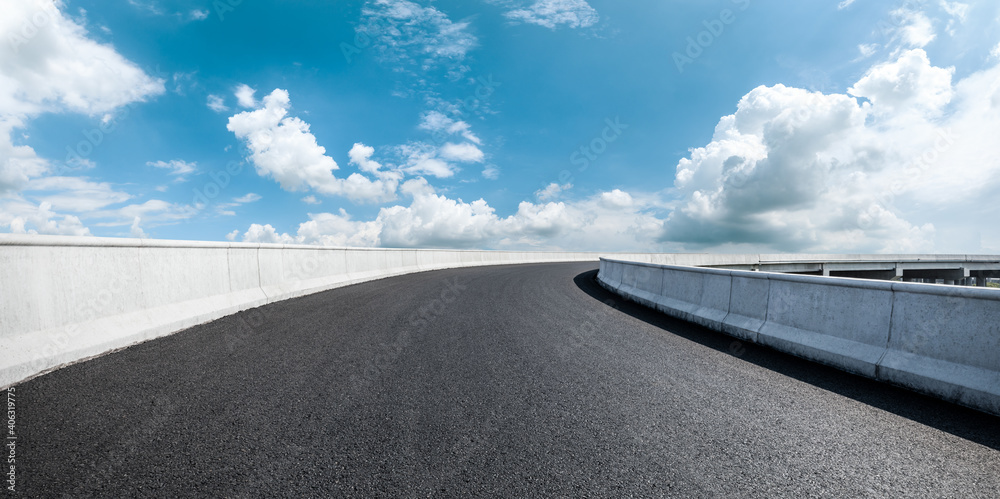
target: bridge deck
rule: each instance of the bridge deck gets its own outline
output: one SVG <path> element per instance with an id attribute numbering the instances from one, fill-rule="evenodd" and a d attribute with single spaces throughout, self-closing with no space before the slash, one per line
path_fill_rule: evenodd
<path id="1" fill-rule="evenodd" d="M 520 496 L 806 496 L 938 496 L 993 497 L 1000 488 L 999 419 L 749 345 L 619 300 L 593 283 L 595 263 L 489 267 L 421 273 L 341 288 L 248 311 L 45 375 L 18 386 L 19 485 L 28 495 L 177 496 L 459 496 L 497 494 Z"/>

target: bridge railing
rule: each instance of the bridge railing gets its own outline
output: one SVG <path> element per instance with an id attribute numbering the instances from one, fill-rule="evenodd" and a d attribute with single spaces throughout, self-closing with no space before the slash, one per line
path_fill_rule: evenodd
<path id="1" fill-rule="evenodd" d="M 598 279 L 603 286 L 623 296 L 677 318 L 694 322 L 739 338 L 860 375 L 895 384 L 1000 416 L 1000 294 L 997 290 L 923 284 L 650 264 L 602 258 Z"/>

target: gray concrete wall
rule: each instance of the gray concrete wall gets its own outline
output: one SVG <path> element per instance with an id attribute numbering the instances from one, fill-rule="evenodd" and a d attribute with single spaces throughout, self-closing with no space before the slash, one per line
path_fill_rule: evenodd
<path id="1" fill-rule="evenodd" d="M 700 254 L 672 254 L 426 250 L 408 249 L 335 248 L 310 246 L 0 234 L 0 388 L 55 368 L 268 303 L 364 281 L 408 273 L 465 266 L 566 261 L 597 261 L 600 256 L 612 256 L 618 260 L 692 266 L 753 265 L 761 262 L 911 260 L 932 260 L 931 256 Z M 625 276 L 626 264 L 610 269 L 612 282 L 630 281 L 639 299 L 711 327 L 720 327 L 737 336 L 758 339 L 765 317 L 759 317 L 761 294 L 735 295 L 728 303 L 722 291 L 739 289 L 758 290 L 769 283 L 723 270 L 706 271 L 684 289 L 663 284 L 678 282 L 675 274 L 653 265 Z M 994 261 L 996 257 L 957 256 L 965 261 Z M 778 339 L 780 332 L 775 328 L 771 335 Z"/>
<path id="2" fill-rule="evenodd" d="M 908 283 L 673 266 L 602 259 L 598 279 L 603 286 L 623 296 L 678 318 L 695 322 L 745 340 L 874 379 L 891 383 L 1000 416 L 1000 290 Z"/>
<path id="3" fill-rule="evenodd" d="M 0 387 L 5 387 L 53 369 L 261 305 L 355 283 L 413 272 L 466 266 L 567 261 L 598 261 L 598 253 L 329 248 L 312 246 L 66 237 L 0 235 Z M 630 254 L 626 258 L 649 259 L 650 255 Z"/>

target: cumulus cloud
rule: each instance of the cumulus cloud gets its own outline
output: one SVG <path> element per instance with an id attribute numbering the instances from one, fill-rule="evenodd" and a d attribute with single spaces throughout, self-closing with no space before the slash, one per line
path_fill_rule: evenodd
<path id="1" fill-rule="evenodd" d="M 634 201 L 631 195 L 619 189 L 614 189 L 613 191 L 601 193 L 600 200 L 601 204 L 612 209 L 627 209 L 633 205 Z"/>
<path id="2" fill-rule="evenodd" d="M 257 102 L 254 95 L 255 95 L 256 90 L 245 84 L 240 84 L 235 88 L 234 94 L 237 99 L 238 104 L 242 107 L 247 108 L 253 108 L 257 107 Z"/>
<path id="3" fill-rule="evenodd" d="M 17 2 L 6 2 L 0 24 L 0 30 L 6 43 L 0 45 L 0 73 L 3 83 L 0 87 L 0 107 L 5 115 L 28 116 L 48 112 L 73 112 L 91 115 L 96 115 L 164 92 L 164 80 L 148 76 L 134 64 L 124 58 L 111 47 L 90 40 L 85 29 L 56 9 L 52 2 L 44 0 L 26 0 Z M 32 30 L 26 30 L 24 26 L 32 26 Z"/>
<path id="4" fill-rule="evenodd" d="M 345 197 L 351 200 L 372 202 L 392 200 L 402 175 L 394 171 L 378 171 L 374 181 L 356 172 L 344 179 L 335 177 L 333 171 L 340 168 L 337 164 L 317 142 L 316 138 L 310 131 L 310 125 L 299 118 L 287 116 L 290 105 L 289 95 L 286 90 L 276 89 L 262 100 L 263 107 L 252 111 L 245 111 L 230 117 L 227 128 L 246 143 L 258 175 L 275 179 L 285 191 L 313 190 L 324 195 Z"/>
<path id="5" fill-rule="evenodd" d="M 339 214 L 324 213 L 308 215 L 311 219 L 299 225 L 297 233 L 294 237 L 286 233 L 280 233 L 271 225 L 252 224 L 242 236 L 242 242 L 292 244 L 309 244 L 340 247 L 372 247 L 378 245 L 378 230 L 376 222 L 357 222 L 352 220 L 345 210 L 341 209 Z M 235 231 L 226 236 L 231 240 L 235 240 L 239 235 L 239 231 Z"/>
<path id="6" fill-rule="evenodd" d="M 164 81 L 150 76 L 116 52 L 114 48 L 89 39 L 86 29 L 59 10 L 57 4 L 46 0 L 26 0 L 15 2 L 5 2 L 0 22 L 0 72 L 0 195 L 16 192 L 32 178 L 44 175 L 52 166 L 46 159 L 40 158 L 30 146 L 18 143 L 12 138 L 13 132 L 40 114 L 69 112 L 98 116 L 134 102 L 139 102 L 164 92 Z"/>
<path id="7" fill-rule="evenodd" d="M 0 195 L 18 191 L 33 178 L 43 175 L 49 168 L 49 163 L 45 159 L 38 157 L 34 150 L 26 145 L 15 145 L 11 139 L 11 132 L 13 128 L 21 125 L 21 121 L 15 118 L 0 116 Z"/>
<path id="8" fill-rule="evenodd" d="M 981 230 L 968 220 L 969 210 L 998 212 L 986 193 L 1000 185 L 1000 147 L 985 134 L 1000 127 L 1000 67 L 986 69 L 952 84 L 953 69 L 934 67 L 922 49 L 899 52 L 894 60 L 877 64 L 848 91 L 850 95 L 818 93 L 779 85 L 756 88 L 741 99 L 735 114 L 721 118 L 710 143 L 695 149 L 677 165 L 675 188 L 683 201 L 665 220 L 662 240 L 697 248 L 754 249 L 773 251 L 849 252 L 887 252 L 948 251 L 947 233 L 958 230 L 973 232 Z"/>
<path id="9" fill-rule="evenodd" d="M 128 200 L 130 196 L 116 191 L 106 184 L 65 177 L 63 171 L 56 172 L 56 166 L 72 169 L 94 168 L 94 162 L 84 157 L 73 158 L 62 164 L 40 157 L 17 130 L 26 126 L 33 118 L 46 113 L 77 113 L 113 121 L 112 113 L 123 107 L 165 93 L 164 80 L 150 76 L 122 56 L 112 46 L 92 41 L 82 23 L 86 19 L 75 20 L 60 10 L 63 4 L 45 0 L 5 1 L 0 22 L 0 97 L 0 227 L 7 227 L 11 232 L 74 235 L 89 235 L 90 231 L 76 215 L 66 215 L 55 212 L 63 209 L 81 212 Z M 35 201 L 27 200 L 23 194 L 29 194 Z"/>
<path id="10" fill-rule="evenodd" d="M 295 244 L 295 238 L 286 234 L 279 234 L 277 230 L 269 224 L 264 225 L 256 224 L 252 224 L 243 236 L 243 242 L 280 244 Z"/>
<path id="11" fill-rule="evenodd" d="M 516 8 L 505 13 L 505 17 L 511 20 L 533 24 L 553 29 L 563 25 L 570 28 L 582 28 L 589 27 L 597 23 L 600 18 L 596 10 L 584 0 L 535 0 L 531 5 L 523 8 Z"/>
<path id="12" fill-rule="evenodd" d="M 885 114 L 898 114 L 910 109 L 920 113 L 939 113 L 945 105 L 951 101 L 953 95 L 952 78 L 955 68 L 940 68 L 932 66 L 926 53 L 921 48 L 906 51 L 895 61 L 876 65 L 867 72 L 861 80 L 848 90 L 849 95 L 866 98 L 875 104 L 875 109 Z"/>
<path id="13" fill-rule="evenodd" d="M 371 159 L 375 151 L 373 147 L 366 146 L 361 143 L 355 143 L 349 153 L 350 163 L 355 165 L 362 171 L 373 173 L 377 172 L 383 167 L 380 163 Z"/>
<path id="14" fill-rule="evenodd" d="M 88 236 L 92 234 L 76 215 L 59 214 L 53 211 L 50 203 L 44 202 L 37 205 L 17 199 L 5 204 L 0 212 L 0 226 L 7 226 L 12 234 L 34 234 Z"/>
<path id="15" fill-rule="evenodd" d="M 521 202 L 513 215 L 501 218 L 483 198 L 468 202 L 440 194 L 423 178 L 406 181 L 400 191 L 411 197 L 410 204 L 382 208 L 375 219 L 367 221 L 353 221 L 343 209 L 337 214 L 310 214 L 310 220 L 301 224 L 296 234 L 280 233 L 268 225 L 253 224 L 243 236 L 244 241 L 316 244 L 340 246 L 543 249 L 568 248 L 587 248 L 609 250 L 623 250 L 655 246 L 655 238 L 661 229 L 661 222 L 653 215 L 654 203 L 651 197 L 638 200 L 620 190 L 599 194 L 578 202 Z"/>

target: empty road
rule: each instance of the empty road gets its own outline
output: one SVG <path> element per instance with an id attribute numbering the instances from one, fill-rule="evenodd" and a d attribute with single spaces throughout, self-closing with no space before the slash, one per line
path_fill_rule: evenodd
<path id="1" fill-rule="evenodd" d="M 17 490 L 20 495 L 44 497 L 184 497 L 428 497 L 470 496 L 721 497 L 997 497 L 1000 490 L 1000 419 L 770 351 L 652 312 L 607 293 L 594 282 L 596 263 L 573 263 L 472 268 L 422 273 L 365 283 L 261 307 L 42 376 L 17 386 Z"/>

